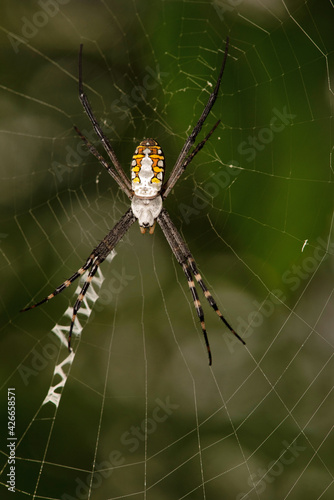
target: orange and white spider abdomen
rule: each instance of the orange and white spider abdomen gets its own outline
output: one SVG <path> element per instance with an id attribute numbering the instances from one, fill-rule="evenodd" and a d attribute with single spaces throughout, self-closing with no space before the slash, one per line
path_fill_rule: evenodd
<path id="1" fill-rule="evenodd" d="M 135 195 L 140 198 L 155 198 L 161 191 L 165 168 L 165 159 L 161 148 L 155 140 L 151 139 L 146 139 L 139 144 L 132 158 L 131 166 L 132 188 Z"/>
<path id="2" fill-rule="evenodd" d="M 131 162 L 131 171 L 133 196 L 131 206 L 133 213 L 138 220 L 141 232 L 145 233 L 148 227 L 151 234 L 154 230 L 156 220 L 162 209 L 162 198 L 160 194 L 164 177 L 165 165 L 164 155 L 160 146 L 154 139 L 144 139 L 136 149 Z"/>

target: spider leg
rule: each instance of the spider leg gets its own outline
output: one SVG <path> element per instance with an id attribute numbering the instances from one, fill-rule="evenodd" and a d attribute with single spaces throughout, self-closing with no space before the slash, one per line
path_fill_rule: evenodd
<path id="1" fill-rule="evenodd" d="M 71 338 L 75 320 L 78 312 L 81 306 L 82 302 L 89 287 L 93 278 L 96 273 L 101 262 L 100 261 L 96 261 L 92 267 L 90 271 L 78 297 L 73 308 L 73 313 L 69 332 L 68 341 L 68 348 L 70 352 L 71 350 Z"/>
<path id="2" fill-rule="evenodd" d="M 199 318 L 208 353 L 210 367 L 212 363 L 212 358 L 210 346 L 206 330 L 203 310 L 197 292 L 190 269 L 187 263 L 183 261 L 182 266 L 183 270 L 188 281 L 189 288 L 192 295 L 194 304 L 197 314 Z"/>
<path id="3" fill-rule="evenodd" d="M 166 210 L 164 208 L 157 219 L 158 222 L 174 255 L 179 263 L 181 265 L 187 279 L 190 291 L 192 295 L 195 308 L 199 318 L 208 354 L 209 362 L 210 366 L 212 363 L 212 358 L 210 346 L 206 330 L 203 310 L 197 292 L 193 279 L 190 268 L 187 261 L 188 259 L 189 250 L 186 245 L 180 245 L 180 241 L 183 242 L 183 241 L 176 228 L 172 222 Z"/>
<path id="4" fill-rule="evenodd" d="M 93 263 L 94 253 L 92 253 L 83 266 L 75 273 L 72 276 L 66 280 L 59 286 L 50 294 L 46 297 L 40 301 L 26 308 L 20 310 L 22 311 L 19 312 L 24 312 L 28 310 L 32 309 L 48 301 L 68 287 L 80 276 L 83 275 L 92 264 Z"/>
<path id="5" fill-rule="evenodd" d="M 221 121 L 219 119 L 207 135 L 196 147 L 189 156 L 187 156 L 183 163 L 180 167 L 174 178 L 174 186 L 178 180 L 181 176 L 188 165 L 192 160 L 196 154 L 200 151 L 216 129 Z M 168 193 L 164 192 L 163 187 L 162 191 L 163 193 L 162 195 L 164 199 L 165 199 L 168 194 Z"/>
<path id="6" fill-rule="evenodd" d="M 192 256 L 188 257 L 188 262 L 192 272 L 196 280 L 199 284 L 204 294 L 210 305 L 215 311 L 220 318 L 230 331 L 245 345 L 246 345 L 245 341 L 238 335 L 225 318 L 220 311 L 212 295 L 206 286 L 199 272 L 194 259 Z"/>
<path id="7" fill-rule="evenodd" d="M 97 150 L 81 132 L 75 125 L 74 128 L 77 133 L 91 153 L 95 156 L 98 160 L 106 169 L 126 195 L 130 198 L 132 198 L 132 195 L 128 188 L 119 177 L 115 171 L 114 170 Z"/>
<path id="8" fill-rule="evenodd" d="M 206 298 L 211 306 L 230 331 L 244 344 L 246 343 L 243 340 L 234 330 L 221 313 L 214 299 L 202 279 L 192 255 L 188 247 L 173 223 L 166 209 L 163 209 L 157 219 L 157 220 L 178 262 L 180 263 L 187 278 L 189 287 L 193 297 L 195 307 L 200 320 L 202 329 L 208 352 L 210 366 L 212 361 L 209 343 L 205 326 L 203 312 L 192 277 L 192 273 L 199 284 Z"/>
<path id="9" fill-rule="evenodd" d="M 55 291 L 39 302 L 27 308 L 21 310 L 21 312 L 34 308 L 46 302 L 61 292 L 66 288 L 77 278 L 85 273 L 90 268 L 91 268 L 87 278 L 83 286 L 74 306 L 72 319 L 69 334 L 68 344 L 70 350 L 70 345 L 73 327 L 76 316 L 89 286 L 99 266 L 106 258 L 125 234 L 136 219 L 130 207 L 121 218 L 93 251 L 83 266 L 67 280 L 58 287 L 57 287 Z"/>
<path id="10" fill-rule="evenodd" d="M 130 182 L 128 178 L 125 174 L 108 139 L 105 135 L 98 122 L 95 117 L 90 105 L 89 101 L 83 89 L 82 68 L 82 56 L 83 44 L 80 44 L 79 57 L 79 98 L 83 107 L 91 122 L 96 133 L 100 140 L 112 163 L 124 186 L 126 186 L 127 190 L 131 193 L 131 186 Z"/>
<path id="11" fill-rule="evenodd" d="M 196 138 L 200 131 L 216 100 L 219 90 L 227 59 L 229 44 L 229 39 L 227 36 L 226 40 L 224 56 L 222 64 L 214 90 L 210 95 L 207 103 L 199 119 L 191 133 L 186 140 L 183 146 L 170 175 L 167 181 L 163 187 L 164 198 L 166 198 L 185 169 L 184 164 L 186 159 L 186 167 L 193 158 L 194 154 L 190 155 L 191 159 L 187 162 L 186 158 L 196 139 Z M 207 137 L 208 138 L 218 124 L 217 123 Z M 206 140 L 205 140 L 201 147 L 205 144 Z M 198 151 L 194 150 L 195 155 Z"/>
<path id="12" fill-rule="evenodd" d="M 93 252 L 95 258 L 90 271 L 78 297 L 74 306 L 73 311 L 68 340 L 68 347 L 71 351 L 71 339 L 74 323 L 78 312 L 80 308 L 85 295 L 96 272 L 99 266 L 114 248 L 130 227 L 136 218 L 133 214 L 131 207 L 122 217 L 114 227 L 99 244 Z"/>

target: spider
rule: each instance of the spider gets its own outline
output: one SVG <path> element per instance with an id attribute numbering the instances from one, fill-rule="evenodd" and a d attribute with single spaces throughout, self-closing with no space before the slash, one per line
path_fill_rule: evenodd
<path id="1" fill-rule="evenodd" d="M 228 36 L 226 42 L 224 56 L 216 84 L 200 117 L 194 128 L 184 144 L 167 181 L 164 184 L 165 159 L 162 149 L 156 141 L 150 138 L 143 140 L 136 149 L 131 161 L 131 183 L 124 172 L 108 139 L 105 135 L 94 114 L 83 88 L 82 67 L 82 58 L 83 44 L 80 45 L 79 56 L 79 98 L 84 109 L 89 118 L 98 137 L 111 162 L 111 165 L 104 158 L 80 131 L 77 127 L 73 127 L 89 150 L 106 169 L 118 185 L 131 201 L 131 206 L 111 230 L 92 252 L 84 264 L 75 273 L 41 301 L 21 311 L 26 311 L 34 308 L 48 301 L 68 287 L 79 277 L 89 270 L 88 275 L 74 305 L 68 339 L 68 347 L 71 352 L 71 339 L 74 323 L 79 309 L 89 286 L 98 268 L 126 233 L 134 222 L 138 220 L 141 233 L 145 233 L 148 228 L 149 234 L 153 234 L 157 221 L 176 259 L 181 266 L 188 282 L 189 287 L 200 322 L 206 346 L 210 365 L 212 364 L 212 357 L 205 325 L 203 310 L 197 292 L 193 278 L 197 281 L 210 305 L 230 331 L 244 344 L 244 340 L 239 336 L 221 313 L 213 297 L 201 277 L 194 259 L 186 243 L 181 236 L 163 205 L 163 203 L 188 165 L 202 148 L 219 125 L 219 119 L 204 139 L 190 152 L 201 129 L 215 102 L 217 97 L 227 59 L 229 43 Z"/>

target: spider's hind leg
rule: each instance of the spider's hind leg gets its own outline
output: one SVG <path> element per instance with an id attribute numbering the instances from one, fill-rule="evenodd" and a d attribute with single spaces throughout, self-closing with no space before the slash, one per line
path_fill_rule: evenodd
<path id="1" fill-rule="evenodd" d="M 48 301 L 68 287 L 79 277 L 83 275 L 91 266 L 93 262 L 93 259 L 94 255 L 92 254 L 87 260 L 85 264 L 69 278 L 66 280 L 59 286 L 50 294 L 46 297 L 40 301 L 32 305 L 21 310 L 20 312 L 24 312 L 28 310 L 32 309 Z"/>
<path id="2" fill-rule="evenodd" d="M 93 278 L 96 273 L 101 262 L 100 261 L 96 261 L 92 267 L 83 285 L 80 293 L 77 299 L 73 308 L 73 313 L 69 332 L 68 341 L 68 348 L 70 352 L 71 350 L 71 338 L 75 320 L 78 312 L 82 304 L 82 302 L 91 283 Z"/>
<path id="3" fill-rule="evenodd" d="M 215 311 L 220 318 L 230 331 L 245 345 L 246 343 L 232 327 L 225 318 L 219 309 L 213 297 L 202 279 L 195 262 L 194 258 L 191 256 L 187 258 L 191 270 L 196 280 L 199 284 L 206 298 L 210 305 Z"/>
<path id="4" fill-rule="evenodd" d="M 190 269 L 187 263 L 183 262 L 181 265 L 186 277 L 188 281 L 189 288 L 193 298 L 195 308 L 199 318 L 207 349 L 209 360 L 209 365 L 213 364 L 212 363 L 212 358 L 210 346 L 206 330 L 203 310 L 197 292 Z"/>

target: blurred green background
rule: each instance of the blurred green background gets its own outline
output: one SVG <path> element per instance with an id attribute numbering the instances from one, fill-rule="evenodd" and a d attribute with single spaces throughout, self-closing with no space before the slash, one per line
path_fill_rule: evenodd
<path id="1" fill-rule="evenodd" d="M 11 498 L 7 490 L 7 387 L 16 387 L 17 460 L 16 465 L 16 498 L 167 499 L 266 498 L 321 499 L 333 498 L 333 397 L 333 126 L 333 10 L 330 2 L 219 0 L 212 2 L 125 0 L 19 2 L 15 0 L 0 4 L 0 58 L 1 224 L 0 228 L 1 270 L 1 498 Z M 135 147 L 145 136 L 157 139 L 165 152 L 168 175 L 188 134 L 198 119 L 216 79 L 223 56 L 226 36 L 230 37 L 229 55 L 220 94 L 198 140 L 202 139 L 220 117 L 222 124 L 182 177 L 165 204 L 192 251 L 203 276 L 227 319 L 247 341 L 246 348 L 233 341 L 201 295 L 213 356 L 212 370 L 208 368 L 205 347 L 186 281 L 158 227 L 153 237 L 141 235 L 135 223 L 116 251 L 115 260 L 102 266 L 104 283 L 91 317 L 75 347 L 76 355 L 57 411 L 53 404 L 41 406 L 52 381 L 54 368 L 67 354 L 49 334 L 55 323 L 67 324 L 62 315 L 75 300 L 76 285 L 37 310 L 20 315 L 19 309 L 42 298 L 76 271 L 128 207 L 128 201 L 97 161 L 86 153 L 73 129 L 74 124 L 89 136 L 92 127 L 78 100 L 78 48 L 83 43 L 84 85 L 94 111 L 104 127 L 127 174 Z"/>

